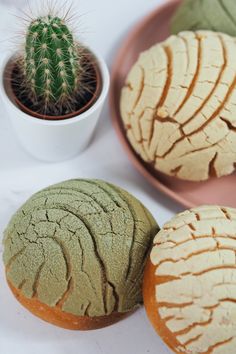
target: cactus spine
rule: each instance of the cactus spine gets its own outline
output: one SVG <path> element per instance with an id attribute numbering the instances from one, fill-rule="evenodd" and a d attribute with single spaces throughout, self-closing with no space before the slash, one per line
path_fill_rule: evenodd
<path id="1" fill-rule="evenodd" d="M 65 109 L 69 109 L 73 108 L 73 101 L 78 90 L 79 86 L 78 78 L 81 70 L 80 57 L 78 50 L 78 46 L 74 41 L 72 34 L 62 19 L 49 15 L 32 21 L 28 27 L 25 46 L 24 73 L 26 84 L 30 97 L 34 103 L 39 105 L 42 112 L 46 112 L 49 108 L 57 113 L 61 112 Z"/>

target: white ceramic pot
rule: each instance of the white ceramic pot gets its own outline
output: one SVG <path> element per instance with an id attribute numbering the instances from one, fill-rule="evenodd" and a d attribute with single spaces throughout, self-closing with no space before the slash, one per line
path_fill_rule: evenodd
<path id="1" fill-rule="evenodd" d="M 44 120 L 33 117 L 22 111 L 9 97 L 6 91 L 4 83 L 4 74 L 5 68 L 12 56 L 7 56 L 3 62 L 1 73 L 0 94 L 13 127 L 23 147 L 33 156 L 41 160 L 53 162 L 61 161 L 73 157 L 85 149 L 89 142 L 93 134 L 106 98 L 108 93 L 110 80 L 108 70 L 105 62 L 100 56 L 93 52 L 92 53 L 97 60 L 101 74 L 102 80 L 102 86 L 100 94 L 98 98 L 92 106 L 86 111 L 72 118 L 57 120 Z"/>

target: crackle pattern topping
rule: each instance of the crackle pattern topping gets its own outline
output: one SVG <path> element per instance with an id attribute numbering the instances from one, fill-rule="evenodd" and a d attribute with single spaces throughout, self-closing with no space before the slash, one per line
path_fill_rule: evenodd
<path id="1" fill-rule="evenodd" d="M 159 315 L 167 329 L 171 332 L 179 345 L 176 349 L 176 353 L 199 354 L 234 354 L 236 346 L 236 209 L 213 206 L 203 206 L 182 213 L 173 218 L 169 223 L 165 224 L 163 228 L 154 239 L 154 244 L 151 254 L 151 261 L 155 268 L 156 281 L 155 292 Z"/>
<path id="2" fill-rule="evenodd" d="M 184 0 L 179 7 L 175 13 L 172 19 L 171 24 L 171 32 L 176 34 L 182 31 L 191 30 L 191 31 L 202 30 L 204 29 L 226 33 L 232 36 L 236 36 L 236 0 Z"/>
<path id="3" fill-rule="evenodd" d="M 125 191 L 115 186 L 105 182 L 96 180 L 72 180 L 52 186 L 37 193 L 22 206 L 13 217 L 5 231 L 4 244 L 4 261 L 6 268 L 7 279 L 28 298 L 36 297 L 43 303 L 52 307 L 59 306 L 63 311 L 77 315 L 100 316 L 114 312 L 125 312 L 133 309 L 142 302 L 141 287 L 144 267 L 148 251 L 154 237 L 158 230 L 158 226 L 151 215 L 138 200 Z"/>
<path id="4" fill-rule="evenodd" d="M 138 60 L 131 69 L 121 95 L 121 113 L 128 139 L 135 150 L 144 160 L 166 174 L 183 179 L 196 181 L 205 180 L 212 176 L 218 177 L 232 173 L 235 167 L 236 155 L 236 39 L 224 34 L 204 31 L 196 32 L 183 32 L 175 36 L 169 37 L 166 41 L 156 45 L 141 54 Z"/>

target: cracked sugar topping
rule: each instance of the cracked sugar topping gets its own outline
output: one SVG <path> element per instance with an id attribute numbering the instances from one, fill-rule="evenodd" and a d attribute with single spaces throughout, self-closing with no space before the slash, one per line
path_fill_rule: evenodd
<path id="1" fill-rule="evenodd" d="M 116 312 L 125 312 L 131 310 L 142 302 L 141 287 L 144 267 L 148 251 L 154 237 L 158 230 L 158 226 L 151 215 L 141 203 L 127 192 L 115 186 L 102 181 L 94 180 L 72 180 L 49 187 L 35 194 L 19 209 L 10 222 L 5 232 L 4 243 L 4 260 L 8 281 L 28 298 L 36 297 L 43 303 L 52 307 L 59 306 L 62 311 L 81 316 L 100 316 Z"/>
<path id="2" fill-rule="evenodd" d="M 235 169 L 236 151 L 236 39 L 224 34 L 207 31 L 199 31 L 195 32 L 183 32 L 175 36 L 169 37 L 166 41 L 156 45 L 141 54 L 129 73 L 121 95 L 120 109 L 128 140 L 136 152 L 141 156 L 143 160 L 153 165 L 155 169 L 169 175 L 183 179 L 196 181 L 205 180 L 213 176 L 218 177 L 232 173 Z"/>
<path id="3" fill-rule="evenodd" d="M 182 31 L 191 30 L 191 31 L 202 30 L 204 29 L 226 33 L 232 36 L 236 36 L 236 4 L 235 0 L 190 0 L 183 0 L 174 15 L 171 21 L 171 32 L 176 34 Z"/>
<path id="4" fill-rule="evenodd" d="M 226 354 L 235 353 L 236 337 L 236 209 L 213 206 L 204 206 L 187 211 L 178 215 L 165 225 L 155 238 L 150 257 L 155 270 L 155 295 L 158 314 L 163 325 L 173 336 L 174 340 L 177 344 L 176 353 L 197 354 Z"/>

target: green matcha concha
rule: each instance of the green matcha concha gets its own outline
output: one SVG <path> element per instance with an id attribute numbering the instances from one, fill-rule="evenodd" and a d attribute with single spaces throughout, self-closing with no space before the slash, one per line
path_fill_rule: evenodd
<path id="1" fill-rule="evenodd" d="M 222 32 L 228 34 L 232 36 L 236 36 L 236 0 L 184 0 L 179 7 L 173 17 L 171 23 L 171 30 L 172 34 L 177 34 L 182 31 L 191 30 L 189 31 L 204 30 L 210 30 L 218 32 Z"/>
<path id="2" fill-rule="evenodd" d="M 111 314 L 113 312 L 127 312 L 133 309 L 142 302 L 141 287 L 144 267 L 149 248 L 155 235 L 159 229 L 151 214 L 137 199 L 122 189 L 100 180 L 85 180 L 80 179 L 63 182 L 45 189 L 32 196 L 16 213 L 11 220 L 5 232 L 3 257 L 8 281 L 28 298 L 37 297 L 39 301 L 52 307 L 62 300 L 62 311 L 81 316 L 87 315 L 91 317 Z"/>

